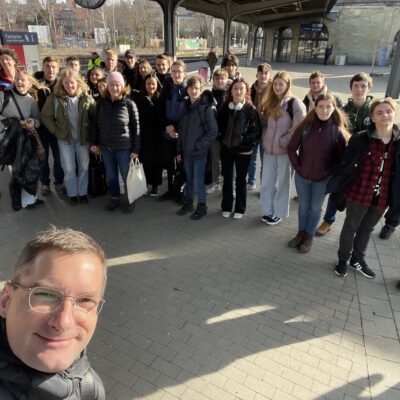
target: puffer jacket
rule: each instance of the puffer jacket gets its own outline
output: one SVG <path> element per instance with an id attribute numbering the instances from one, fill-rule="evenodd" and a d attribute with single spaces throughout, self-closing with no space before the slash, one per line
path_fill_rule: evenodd
<path id="1" fill-rule="evenodd" d="M 60 97 L 52 93 L 47 99 L 41 111 L 41 118 L 43 123 L 51 133 L 55 135 L 59 139 L 71 143 L 72 137 L 68 118 L 67 101 L 65 97 Z M 79 143 L 83 145 L 90 140 L 90 136 L 91 124 L 94 119 L 96 104 L 95 100 L 89 95 L 85 93 L 82 93 L 79 98 L 78 110 L 79 114 L 78 133 Z"/>
<path id="2" fill-rule="evenodd" d="M 286 96 L 281 103 L 282 110 L 284 111 L 283 115 L 277 119 L 269 116 L 263 120 L 262 145 L 265 153 L 271 155 L 278 155 L 287 154 L 287 147 L 291 139 L 292 135 L 291 129 L 303 120 L 306 114 L 305 104 L 300 99 L 295 98 L 293 102 L 293 121 L 287 111 L 288 102 L 292 97 Z"/>
<path id="3" fill-rule="evenodd" d="M 106 99 L 100 99 L 96 106 L 95 121 L 92 133 L 91 144 L 94 145 L 108 148 L 112 150 L 129 150 L 134 153 L 139 154 L 140 150 L 140 135 L 139 114 L 136 104 L 130 98 L 126 97 L 122 99 L 113 101 Z"/>
<path id="4" fill-rule="evenodd" d="M 349 98 L 347 104 L 343 108 L 343 110 L 346 114 L 349 120 L 350 124 L 350 133 L 354 134 L 365 130 L 372 122 L 370 115 L 369 107 L 373 99 L 373 96 L 367 96 L 366 102 L 364 104 L 359 110 L 354 103 L 352 98 Z"/>
<path id="5" fill-rule="evenodd" d="M 317 118 L 309 125 L 296 129 L 288 146 L 288 155 L 292 165 L 295 170 L 302 178 L 316 182 L 322 181 L 332 175 L 337 169 L 344 155 L 346 147 L 346 140 L 340 128 L 338 126 L 338 136 L 335 138 L 333 134 L 334 130 L 333 126 L 333 122 L 331 118 L 327 121 L 322 121 Z"/>
<path id="6" fill-rule="evenodd" d="M 188 98 L 186 101 L 186 107 L 180 119 L 178 127 L 179 135 L 177 145 L 177 153 L 190 158 L 198 159 L 206 156 L 208 151 L 209 146 L 213 143 L 217 136 L 218 132 L 218 127 L 215 115 L 214 99 L 211 92 L 208 90 L 203 92 L 199 99 L 192 104 Z"/>
<path id="7" fill-rule="evenodd" d="M 80 358 L 74 362 L 74 364 L 66 370 L 58 373 L 44 373 L 33 369 L 27 366 L 13 354 L 9 346 L 6 335 L 5 320 L 0 317 L 0 400 L 83 400 L 89 398 L 96 400 L 105 400 L 105 392 L 103 384 L 101 380 L 91 367 L 86 355 L 82 353 Z M 91 397 L 83 397 L 81 389 L 81 382 L 85 383 L 91 381 L 87 380 L 88 373 L 92 373 L 93 381 L 90 385 L 89 390 Z"/>
<path id="8" fill-rule="evenodd" d="M 256 140 L 260 139 L 261 129 L 260 117 L 253 104 L 249 103 L 244 103 L 240 109 L 231 108 L 233 103 L 229 103 L 225 102 L 222 106 L 218 114 L 218 122 L 220 134 L 220 140 L 223 146 L 227 147 L 232 153 L 247 153 L 252 151 Z M 233 118 L 230 131 L 229 120 Z M 226 141 L 230 142 L 228 145 Z"/>

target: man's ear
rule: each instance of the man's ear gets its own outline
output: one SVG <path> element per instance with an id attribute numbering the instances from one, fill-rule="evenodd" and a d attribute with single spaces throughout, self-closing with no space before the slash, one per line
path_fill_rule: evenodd
<path id="1" fill-rule="evenodd" d="M 12 286 L 10 282 L 6 282 L 1 292 L 0 293 L 0 316 L 4 318 L 8 317 L 7 316 L 8 307 L 11 299 L 11 291 L 13 290 Z"/>

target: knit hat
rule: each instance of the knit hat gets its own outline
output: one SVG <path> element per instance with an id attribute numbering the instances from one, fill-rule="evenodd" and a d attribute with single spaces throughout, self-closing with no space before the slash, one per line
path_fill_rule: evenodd
<path id="1" fill-rule="evenodd" d="M 125 82 L 123 77 L 121 73 L 115 71 L 108 74 L 107 79 L 107 87 L 110 83 L 115 82 L 119 83 L 122 87 L 125 87 Z"/>

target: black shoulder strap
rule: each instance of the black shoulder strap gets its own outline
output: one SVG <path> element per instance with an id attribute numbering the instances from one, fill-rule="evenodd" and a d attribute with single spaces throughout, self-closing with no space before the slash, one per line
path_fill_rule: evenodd
<path id="1" fill-rule="evenodd" d="M 336 145 L 339 139 L 339 129 L 338 125 L 334 124 L 333 123 L 332 136 L 332 142 L 333 146 L 337 146 Z"/>
<path id="2" fill-rule="evenodd" d="M 293 97 L 291 98 L 290 98 L 287 104 L 287 110 L 286 110 L 289 115 L 292 121 L 293 119 L 293 105 L 295 98 Z"/>
<path id="3" fill-rule="evenodd" d="M 311 124 L 309 123 L 307 123 L 303 126 L 302 135 L 301 141 L 303 142 L 303 141 L 307 136 L 310 130 L 311 126 Z"/>
<path id="4" fill-rule="evenodd" d="M 20 116 L 21 120 L 25 120 L 25 118 L 16 99 L 13 92 L 11 90 L 10 92 L 11 96 L 16 107 Z"/>
<path id="5" fill-rule="evenodd" d="M 10 100 L 11 96 L 10 92 L 11 92 L 10 90 L 7 90 L 3 91 L 3 96 L 4 94 L 2 108 L 0 112 L 1 115 L 8 104 Z"/>
<path id="6" fill-rule="evenodd" d="M 80 385 L 80 399 L 83 400 L 96 400 L 95 386 L 94 381 L 93 374 L 91 368 L 89 368 L 87 372 L 81 380 Z"/>

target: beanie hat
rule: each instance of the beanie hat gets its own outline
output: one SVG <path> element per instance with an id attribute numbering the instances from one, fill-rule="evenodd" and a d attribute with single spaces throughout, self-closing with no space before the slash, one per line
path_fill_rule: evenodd
<path id="1" fill-rule="evenodd" d="M 116 82 L 120 84 L 123 87 L 125 87 L 125 82 L 123 77 L 121 73 L 119 72 L 113 71 L 115 72 L 111 72 L 107 77 L 107 85 L 108 85 L 112 82 Z"/>

